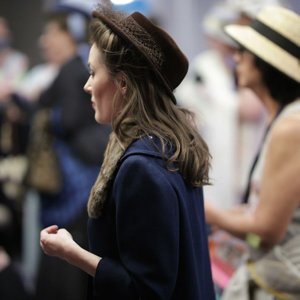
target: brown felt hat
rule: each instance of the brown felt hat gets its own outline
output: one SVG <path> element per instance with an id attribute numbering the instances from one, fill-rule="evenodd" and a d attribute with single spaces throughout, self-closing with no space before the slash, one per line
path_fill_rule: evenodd
<path id="1" fill-rule="evenodd" d="M 115 11 L 106 10 L 101 11 L 93 11 L 92 16 L 99 19 L 111 29 L 116 34 L 122 38 L 128 43 L 134 46 L 137 51 L 143 56 L 156 75 L 158 79 L 165 87 L 172 100 L 176 103 L 175 97 L 173 93 L 174 89 L 179 85 L 185 76 L 188 70 L 188 60 L 184 54 L 170 35 L 160 27 L 154 24 L 147 18 L 139 12 L 135 12 L 128 16 L 116 17 Z"/>

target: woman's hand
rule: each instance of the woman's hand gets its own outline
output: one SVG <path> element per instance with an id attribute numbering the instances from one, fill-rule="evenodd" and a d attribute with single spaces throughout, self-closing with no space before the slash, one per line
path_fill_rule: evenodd
<path id="1" fill-rule="evenodd" d="M 251 214 L 249 210 L 249 206 L 244 204 L 235 206 L 230 209 L 225 210 L 218 207 L 214 205 L 209 201 L 205 199 L 204 205 L 205 203 L 205 215 L 206 221 L 211 227 L 212 233 L 218 230 L 222 230 L 226 231 L 240 239 L 244 239 L 245 234 L 249 232 L 256 232 L 251 230 L 253 226 L 253 214 Z"/>
<path id="2" fill-rule="evenodd" d="M 211 202 L 212 201 L 207 200 L 204 202 L 205 208 L 205 218 L 207 223 L 211 225 L 215 225 L 215 221 L 218 208 L 214 206 Z"/>
<path id="3" fill-rule="evenodd" d="M 40 234 L 40 243 L 41 247 L 45 253 L 46 254 L 51 256 L 55 256 L 63 259 L 68 260 L 67 254 L 75 247 L 78 246 L 73 239 L 72 236 L 67 230 L 63 229 L 58 229 L 58 225 L 52 225 L 42 230 Z"/>
<path id="4" fill-rule="evenodd" d="M 98 265 L 101 258 L 98 256 L 80 247 L 73 239 L 71 234 L 65 229 L 58 229 L 58 225 L 52 225 L 42 230 L 40 234 L 40 243 L 41 247 L 46 254 L 51 256 L 55 256 L 65 260 L 69 263 L 79 268 L 87 273 L 92 276 L 95 276 L 96 270 Z"/>

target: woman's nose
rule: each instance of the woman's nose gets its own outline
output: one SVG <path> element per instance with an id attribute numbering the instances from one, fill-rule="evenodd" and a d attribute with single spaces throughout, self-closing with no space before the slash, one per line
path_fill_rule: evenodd
<path id="1" fill-rule="evenodd" d="M 242 54 L 239 50 L 236 50 L 233 55 L 233 59 L 236 63 L 240 61 L 241 57 L 241 53 Z"/>
<path id="2" fill-rule="evenodd" d="M 83 88 L 85 92 L 90 94 L 92 92 L 90 90 L 89 79 L 88 79 Z"/>

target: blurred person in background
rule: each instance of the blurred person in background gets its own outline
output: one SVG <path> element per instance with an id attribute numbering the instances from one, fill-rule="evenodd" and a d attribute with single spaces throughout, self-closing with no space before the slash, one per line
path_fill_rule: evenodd
<path id="1" fill-rule="evenodd" d="M 40 204 L 41 208 L 40 212 L 41 224 L 44 227 L 54 223 L 69 230 L 82 246 L 87 246 L 86 233 L 86 223 L 87 219 L 86 204 L 91 187 L 96 178 L 111 127 L 97 124 L 93 117 L 93 111 L 88 94 L 84 92 L 83 87 L 89 75 L 87 67 L 82 58 L 80 53 L 82 43 L 87 41 L 87 31 L 90 15 L 74 5 L 68 4 L 59 4 L 47 14 L 45 28 L 40 43 L 45 55 L 49 60 L 54 61 L 59 68 L 56 76 L 52 81 L 49 87 L 42 92 L 37 102 L 37 114 L 42 111 L 47 111 L 48 127 L 53 135 L 55 152 L 58 159 L 62 185 L 59 191 L 52 193 L 39 190 Z M 62 263 L 57 259 L 42 255 L 37 275 L 36 294 L 36 299 L 84 299 L 86 292 L 86 275 L 81 271 L 67 264 Z"/>
<path id="2" fill-rule="evenodd" d="M 43 61 L 43 63 L 37 65 L 30 69 L 23 77 L 18 87 L 17 91 L 18 95 L 30 102 L 34 102 L 38 100 L 42 91 L 50 85 L 56 76 L 62 64 L 65 60 L 64 56 L 64 52 L 57 48 L 57 50 L 49 50 L 49 48 L 43 41 L 45 35 L 41 35 L 38 42 L 39 47 Z M 63 0 L 59 6 L 61 11 L 67 10 L 72 6 L 73 11 L 78 13 L 78 15 L 74 14 L 73 19 L 68 20 L 73 31 L 72 35 L 76 41 L 76 45 L 78 56 L 82 58 L 84 65 L 86 65 L 88 57 L 89 45 L 86 39 L 85 34 L 86 21 L 89 17 L 91 5 L 87 2 L 83 3 L 82 1 L 74 0 Z"/>
<path id="3" fill-rule="evenodd" d="M 249 178 L 251 175 L 252 166 L 256 159 L 257 153 L 258 152 L 263 138 L 263 129 L 266 124 L 266 112 L 256 94 L 251 89 L 238 87 L 239 95 L 239 131 L 238 154 L 240 158 L 237 168 L 239 173 L 240 181 L 239 189 L 238 193 L 239 197 L 239 201 L 246 203 L 247 201 L 249 190 Z M 234 10 L 238 12 L 238 17 L 234 23 L 241 25 L 249 25 L 257 15 L 261 9 L 269 5 L 278 6 L 280 7 L 291 8 L 290 2 L 286 0 L 225 0 Z"/>
<path id="4" fill-rule="evenodd" d="M 18 217 L 15 210 L 12 206 L 10 202 L 4 203 L 6 202 L 1 201 L 0 209 L 0 292 L 1 300 L 27 300 L 32 299 L 32 296 L 24 283 L 24 279 L 22 275 L 22 271 L 20 269 L 20 265 L 16 263 L 12 254 L 14 246 L 14 241 L 16 238 L 16 229 L 15 222 Z M 1 200 L 3 196 L 4 195 L 0 194 Z"/>
<path id="5" fill-rule="evenodd" d="M 44 90 L 50 86 L 54 79 L 57 75 L 61 63 L 59 55 L 51 55 L 51 53 L 44 51 L 43 46 L 42 38 L 40 38 L 38 43 L 42 58 L 43 62 L 39 64 L 34 66 L 26 72 L 21 80 L 19 85 L 17 86 L 16 93 L 19 97 L 23 98 L 23 100 L 29 102 L 29 103 L 38 101 L 40 95 Z"/>
<path id="6" fill-rule="evenodd" d="M 253 151 L 258 141 L 258 136 L 243 140 L 244 124 L 249 123 L 253 126 L 255 133 L 263 121 L 263 110 L 261 105 L 255 97 L 251 97 L 251 105 L 247 105 L 247 109 L 244 108 L 245 102 L 240 95 L 246 93 L 237 87 L 233 60 L 232 58 L 236 45 L 224 32 L 224 26 L 230 23 L 237 22 L 240 17 L 241 10 L 237 9 L 225 1 L 221 1 L 210 8 L 202 22 L 202 26 L 207 42 L 208 49 L 198 54 L 192 63 L 189 75 L 177 89 L 176 93 L 180 105 L 192 109 L 200 122 L 199 127 L 208 143 L 212 156 L 211 179 L 212 185 L 204 188 L 205 197 L 220 207 L 227 208 L 240 201 L 240 195 L 242 188 L 241 174 L 245 171 L 239 166 L 244 165 L 245 155 L 241 152 L 242 142 Z"/>
<path id="7" fill-rule="evenodd" d="M 13 35 L 9 26 L 8 21 L 4 18 L 0 16 L 0 103 L 2 106 L 4 102 L 7 101 L 15 89 L 28 67 L 28 59 L 26 55 L 17 50 L 12 47 Z"/>
<path id="8" fill-rule="evenodd" d="M 255 94 L 250 89 L 237 86 L 234 62 L 232 58 L 236 45 L 234 41 L 227 37 L 224 31 L 224 26 L 231 23 L 242 24 L 249 24 L 260 9 L 269 4 L 280 6 L 289 6 L 286 0 L 226 0 L 218 2 L 209 9 L 201 24 L 207 43 L 208 49 L 198 54 L 191 65 L 190 72 L 181 85 L 177 88 L 176 93 L 180 105 L 190 108 L 194 111 L 199 122 L 199 126 L 210 147 L 212 156 L 212 166 L 211 175 L 212 185 L 205 188 L 205 197 L 222 208 L 227 208 L 244 200 L 244 192 L 247 185 L 248 171 L 262 138 L 259 134 L 265 123 L 266 113 L 264 108 Z"/>
<path id="9" fill-rule="evenodd" d="M 224 32 L 224 27 L 229 24 L 249 24 L 259 10 L 271 2 L 279 6 L 283 6 L 283 1 L 275 0 L 245 0 L 239 1 L 227 0 L 218 2 L 209 9 L 202 22 L 202 27 L 207 43 L 208 49 L 198 54 L 192 64 L 189 76 L 185 80 L 178 88 L 176 92 L 180 104 L 193 110 L 200 121 L 199 127 L 208 143 L 212 156 L 211 180 L 213 185 L 204 187 L 205 199 L 222 209 L 229 209 L 239 203 L 243 202 L 248 189 L 247 181 L 250 167 L 261 142 L 266 121 L 266 112 L 257 95 L 250 89 L 244 86 L 238 86 L 234 60 L 233 55 L 238 45 Z M 213 230 L 209 236 L 211 260 L 216 293 L 221 295 L 234 271 L 244 260 L 244 256 L 247 251 L 247 245 L 226 232 L 219 230 Z"/>
<path id="10" fill-rule="evenodd" d="M 299 137 L 300 127 L 300 41 L 299 37 L 300 27 L 300 16 L 288 9 L 276 6 L 268 6 L 260 11 L 256 19 L 249 26 L 235 25 L 226 26 L 226 31 L 240 46 L 234 56 L 236 64 L 237 76 L 239 86 L 252 89 L 264 106 L 267 112 L 267 125 L 261 149 L 254 165 L 250 180 L 250 190 L 248 200 L 248 205 L 241 205 L 225 211 L 213 205 L 208 201 L 204 202 L 207 222 L 212 225 L 246 241 L 249 249 L 249 254 L 246 261 L 238 268 L 225 290 L 222 299 L 226 300 L 245 299 L 259 300 L 278 299 L 300 299 L 300 253 L 299 249 L 300 237 L 300 188 L 298 179 L 300 175 L 300 141 Z"/>
<path id="11" fill-rule="evenodd" d="M 26 143 L 27 122 L 28 122 L 26 114 L 26 105 L 14 94 L 19 84 L 21 79 L 27 70 L 28 64 L 27 56 L 18 50 L 14 49 L 12 45 L 13 35 L 6 19 L 0 17 L 0 155 L 1 159 L 0 161 L 1 167 L 0 178 L 1 190 L 3 194 L 2 198 L 6 196 L 16 199 L 20 191 L 13 191 L 14 188 L 9 184 L 18 179 L 18 172 L 23 172 L 17 168 L 13 169 L 17 164 L 13 158 L 9 164 L 8 159 L 23 153 L 25 151 Z"/>
<path id="12" fill-rule="evenodd" d="M 1 299 L 25 299 L 26 295 L 21 259 L 22 251 L 22 235 L 23 203 L 25 194 L 25 190 L 23 184 L 23 178 L 26 171 L 26 159 L 25 154 L 29 128 L 29 124 L 28 107 L 14 94 L 22 77 L 26 71 L 28 66 L 28 59 L 26 55 L 13 47 L 13 34 L 7 20 L 0 16 L 0 270 L 0 295 Z"/>

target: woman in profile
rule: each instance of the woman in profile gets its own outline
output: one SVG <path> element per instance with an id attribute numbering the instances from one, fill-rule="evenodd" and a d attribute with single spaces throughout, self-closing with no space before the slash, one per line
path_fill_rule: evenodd
<path id="1" fill-rule="evenodd" d="M 112 124 L 113 131 L 108 144 L 100 174 L 91 192 L 88 204 L 89 221 L 88 226 L 90 250 L 85 250 L 76 243 L 67 231 L 55 225 L 45 228 L 41 233 L 41 245 L 46 254 L 60 257 L 87 272 L 91 277 L 89 292 L 89 299 L 162 299 L 211 300 L 215 299 L 210 268 L 204 211 L 202 186 L 208 183 L 209 153 L 205 143 L 192 124 L 190 115 L 178 107 L 173 92 L 185 76 L 188 68 L 188 61 L 171 37 L 141 14 L 136 12 L 128 16 L 115 11 L 100 8 L 93 13 L 91 29 L 92 46 L 89 57 L 90 76 L 84 88 L 91 96 L 91 105 L 95 108 L 95 120 L 101 124 Z"/>

